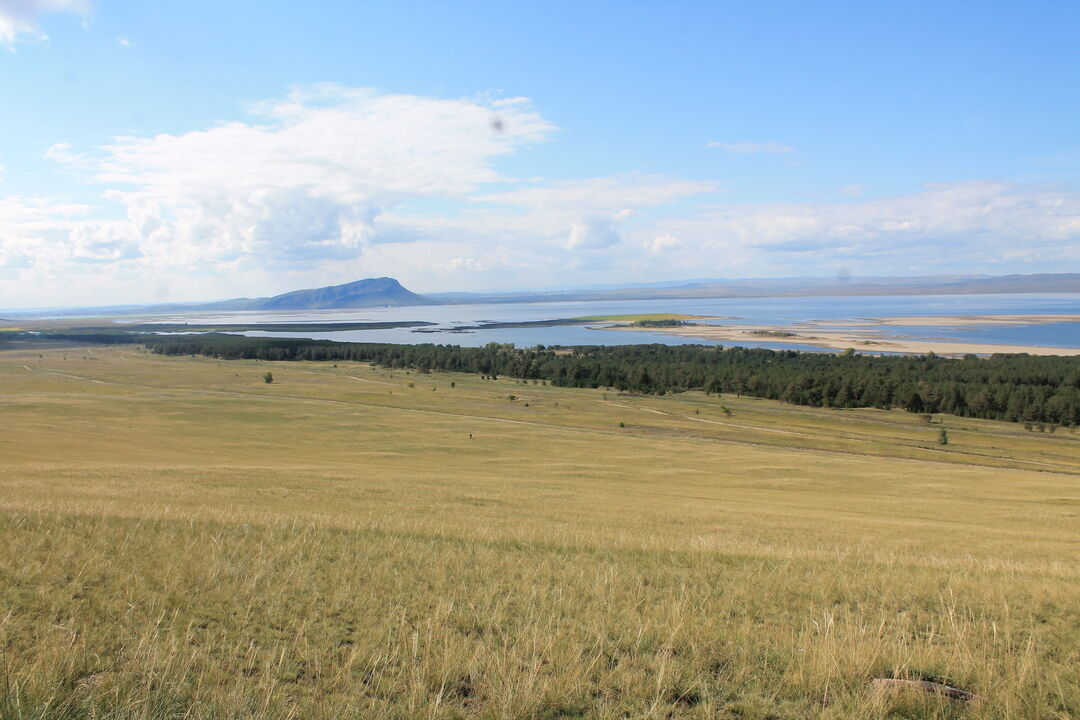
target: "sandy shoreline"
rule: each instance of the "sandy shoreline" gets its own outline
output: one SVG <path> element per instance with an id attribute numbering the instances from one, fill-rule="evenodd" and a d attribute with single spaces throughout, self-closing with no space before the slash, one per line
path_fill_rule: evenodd
<path id="1" fill-rule="evenodd" d="M 855 323 L 845 323 L 846 325 L 855 326 L 900 325 L 907 326 L 966 326 L 981 325 L 1012 326 L 1046 324 L 1062 322 L 1080 322 L 1080 314 L 1034 314 L 1032 315 L 959 315 L 937 316 L 907 316 L 880 318 L 867 318 Z"/>
<path id="2" fill-rule="evenodd" d="M 978 355 L 1025 353 L 1033 355 L 1080 355 L 1080 348 L 1065 348 L 961 342 L 945 339 L 896 338 L 868 330 L 835 330 L 821 326 L 699 325 L 667 328 L 639 327 L 627 325 L 609 325 L 593 329 L 618 331 L 657 332 L 685 337 L 699 338 L 736 344 L 743 342 L 766 342 L 782 344 L 807 345 L 836 350 L 851 348 L 866 353 L 936 354 L 946 356 L 973 354 Z M 893 322 L 880 324 L 910 324 Z M 952 323 L 943 322 L 935 324 L 948 325 Z M 958 324 L 975 324 L 967 322 Z"/>

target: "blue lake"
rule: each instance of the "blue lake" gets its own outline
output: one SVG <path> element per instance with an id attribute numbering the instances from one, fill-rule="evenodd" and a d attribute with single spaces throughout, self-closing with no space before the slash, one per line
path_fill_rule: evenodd
<path id="1" fill-rule="evenodd" d="M 1080 294 L 1002 294 L 984 295 L 728 298 L 532 303 L 473 304 L 292 312 L 246 312 L 173 316 L 159 321 L 217 323 L 240 322 L 360 322 L 425 321 L 437 323 L 421 332 L 408 328 L 330 332 L 270 333 L 252 330 L 244 335 L 271 337 L 304 337 L 344 341 L 403 343 L 427 343 L 480 346 L 490 342 L 513 343 L 518 346 L 547 345 L 604 345 L 642 343 L 689 344 L 719 344 L 705 340 L 679 337 L 658 332 L 611 332 L 576 326 L 484 329 L 454 332 L 456 327 L 487 322 L 523 322 L 577 317 L 666 312 L 730 318 L 715 323 L 782 326 L 811 322 L 843 326 L 868 319 L 913 316 L 1080 314 Z M 944 338 L 979 343 L 1080 348 L 1080 322 L 1066 322 L 1009 326 L 965 324 L 941 326 L 882 326 L 875 331 L 898 337 Z M 741 346 L 817 350 L 821 348 L 765 340 L 737 342 Z"/>

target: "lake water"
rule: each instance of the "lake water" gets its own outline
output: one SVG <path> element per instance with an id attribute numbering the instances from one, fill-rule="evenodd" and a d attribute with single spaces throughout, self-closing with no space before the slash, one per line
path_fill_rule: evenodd
<path id="1" fill-rule="evenodd" d="M 523 322 L 577 317 L 651 313 L 675 313 L 736 318 L 715 323 L 782 326 L 811 322 L 842 326 L 869 318 L 911 316 L 1080 314 L 1080 294 L 1001 294 L 985 295 L 728 298 L 532 303 L 473 304 L 292 312 L 244 312 L 176 316 L 158 321 L 203 323 L 428 321 L 438 323 L 419 332 L 409 328 L 328 332 L 299 332 L 277 333 L 250 331 L 244 335 L 268 337 L 303 337 L 343 341 L 399 343 L 427 343 L 479 346 L 492 342 L 513 343 L 518 346 L 549 345 L 605 345 L 654 343 L 677 344 L 731 344 L 650 332 L 607 332 L 580 326 L 481 329 L 455 332 L 453 328 L 487 322 Z M 1080 322 L 1064 322 L 1036 325 L 1000 326 L 883 326 L 876 331 L 899 337 L 947 338 L 979 343 L 1080 348 Z M 738 341 L 740 346 L 816 350 L 822 348 L 766 341 Z"/>

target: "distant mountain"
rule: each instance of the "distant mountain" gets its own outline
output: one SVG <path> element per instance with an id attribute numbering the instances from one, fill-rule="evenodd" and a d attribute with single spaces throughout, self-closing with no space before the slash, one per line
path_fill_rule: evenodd
<path id="1" fill-rule="evenodd" d="M 435 304 L 434 301 L 407 290 L 395 278 L 381 277 L 364 279 L 340 285 L 319 288 L 294 291 L 270 297 L 246 301 L 249 306 L 243 309 L 258 310 L 307 310 L 356 308 L 361 307 L 426 305 Z M 225 305 L 244 301 L 226 301 Z"/>
<path id="2" fill-rule="evenodd" d="M 254 311 L 294 311 L 396 306 L 433 305 L 442 304 L 441 301 L 419 295 L 408 290 L 392 277 L 380 277 L 359 280 L 339 285 L 293 291 L 269 297 L 255 298 L 241 298 L 205 303 L 174 303 L 158 305 L 137 305 L 107 306 L 91 308 L 46 308 L 17 311 L 18 315 L 54 314 L 77 311 L 86 315 L 152 313 L 157 314 L 170 313 Z"/>
<path id="3" fill-rule="evenodd" d="M 489 293 L 456 292 L 422 295 L 411 292 L 391 277 L 370 278 L 334 286 L 294 291 L 270 297 L 237 299 L 208 303 L 186 303 L 146 306 L 127 305 L 92 308 L 46 308 L 3 311 L 8 317 L 73 312 L 88 315 L 113 314 L 254 311 L 293 311 L 391 306 L 409 306 L 453 304 L 505 303 L 767 297 L 931 295 L 1034 293 L 1080 293 L 1080 272 L 1005 276 L 953 275 L 898 277 L 807 278 L 707 279 L 681 282 L 645 283 L 570 289 Z"/>
<path id="4" fill-rule="evenodd" d="M 243 298 L 200 304 L 175 304 L 137 308 L 142 311 L 177 312 L 282 311 L 340 309 L 372 307 L 427 305 L 440 304 L 440 302 L 414 293 L 402 286 L 396 279 L 388 277 L 364 279 L 340 285 L 293 291 L 269 297 L 259 298 Z"/>
<path id="5" fill-rule="evenodd" d="M 1073 273 L 991 276 L 973 276 L 871 277 L 843 279 L 827 278 L 797 278 L 702 280 L 677 285 L 663 284 L 620 285 L 608 288 L 494 293 L 468 293 L 462 292 L 431 294 L 428 298 L 444 303 L 509 303 L 717 298 L 924 295 L 1036 293 L 1080 293 L 1080 274 Z"/>

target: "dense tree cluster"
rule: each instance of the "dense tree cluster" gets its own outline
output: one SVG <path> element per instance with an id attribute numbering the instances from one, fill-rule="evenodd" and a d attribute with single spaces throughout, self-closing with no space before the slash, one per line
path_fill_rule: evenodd
<path id="1" fill-rule="evenodd" d="M 677 319 L 640 319 L 631 323 L 632 326 L 638 327 L 661 328 L 681 327 L 690 324 L 685 321 Z"/>
<path id="2" fill-rule="evenodd" d="M 362 361 L 390 368 L 451 371 L 547 380 L 555 385 L 577 387 L 608 387 L 622 391 L 662 394 L 692 389 L 776 399 L 807 406 L 901 408 L 917 413 L 946 413 L 971 417 L 1068 425 L 1080 425 L 1080 358 L 1059 356 L 997 355 L 987 358 L 948 359 L 936 356 L 874 356 L 757 349 L 692 346 L 644 345 L 517 348 L 493 343 L 481 348 L 426 344 L 416 345 L 349 343 L 303 339 L 251 338 L 223 335 L 196 335 L 149 341 L 154 352 L 172 355 L 198 354 L 231 359 Z"/>

